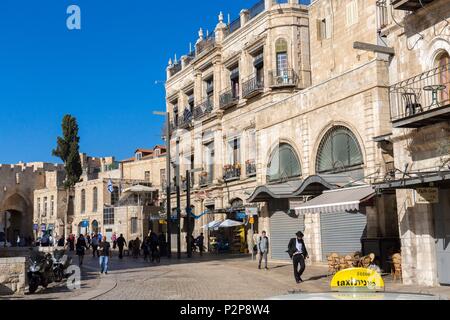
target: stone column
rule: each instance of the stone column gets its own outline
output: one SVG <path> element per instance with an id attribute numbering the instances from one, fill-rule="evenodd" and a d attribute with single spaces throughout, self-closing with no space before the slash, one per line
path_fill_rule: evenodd
<path id="1" fill-rule="evenodd" d="M 274 1 L 275 0 L 265 0 L 265 10 L 267 10 L 271 9 L 272 5 L 273 7 Z"/>
<path id="2" fill-rule="evenodd" d="M 249 20 L 249 10 L 245 9 L 243 9 L 242 11 L 241 9 L 240 15 L 240 19 L 241 27 L 245 25 Z"/>

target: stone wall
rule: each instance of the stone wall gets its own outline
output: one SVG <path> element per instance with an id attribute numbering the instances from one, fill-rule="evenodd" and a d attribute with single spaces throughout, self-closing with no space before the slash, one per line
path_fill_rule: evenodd
<path id="1" fill-rule="evenodd" d="M 25 291 L 26 279 L 26 275 L 25 271 L 26 265 L 26 260 L 23 256 L 19 258 L 0 258 L 0 295 L 23 295 Z"/>

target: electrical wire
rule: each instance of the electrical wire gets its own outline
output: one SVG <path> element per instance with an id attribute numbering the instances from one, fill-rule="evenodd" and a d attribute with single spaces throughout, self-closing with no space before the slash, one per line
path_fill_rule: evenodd
<path id="1" fill-rule="evenodd" d="M 441 16 L 435 12 L 434 12 L 440 19 L 445 21 L 446 22 L 446 26 L 443 27 L 441 31 L 437 34 L 436 33 L 436 24 L 433 24 L 433 29 L 435 37 L 436 36 L 440 36 L 444 31 L 450 24 L 447 18 L 445 18 Z M 423 0 L 419 0 L 419 2 L 423 9 L 427 11 L 427 12 L 431 14 L 430 10 L 426 7 L 424 5 L 422 1 Z"/>

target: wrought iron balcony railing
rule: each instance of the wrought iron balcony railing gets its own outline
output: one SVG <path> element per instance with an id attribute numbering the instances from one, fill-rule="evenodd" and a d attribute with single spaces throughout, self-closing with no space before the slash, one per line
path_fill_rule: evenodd
<path id="1" fill-rule="evenodd" d="M 211 113 L 213 109 L 213 104 L 211 100 L 209 99 L 205 99 L 204 101 L 197 105 L 194 109 L 193 116 L 195 120 L 198 120 Z"/>
<path id="2" fill-rule="evenodd" d="M 248 160 L 246 163 L 246 175 L 249 176 L 255 176 L 256 174 L 256 161 L 254 160 Z"/>
<path id="3" fill-rule="evenodd" d="M 239 95 L 233 89 L 229 88 L 225 90 L 220 94 L 220 109 L 227 109 L 235 105 L 239 102 Z"/>
<path id="4" fill-rule="evenodd" d="M 193 115 L 191 111 L 190 112 L 189 107 L 186 107 L 184 111 L 182 116 L 178 119 L 178 128 L 182 129 L 186 129 L 192 126 L 193 124 Z"/>
<path id="5" fill-rule="evenodd" d="M 270 86 L 273 87 L 289 87 L 296 86 L 298 82 L 298 77 L 294 70 L 292 69 L 287 69 L 285 70 L 277 70 L 269 71 Z"/>
<path id="6" fill-rule="evenodd" d="M 224 180 L 232 180 L 239 179 L 241 175 L 241 169 L 240 165 L 228 165 L 224 167 Z"/>
<path id="7" fill-rule="evenodd" d="M 243 98 L 247 99 L 252 97 L 264 91 L 264 80 L 259 78 L 255 75 L 253 75 L 243 82 Z"/>
<path id="8" fill-rule="evenodd" d="M 191 175 L 190 184 L 190 186 L 189 186 L 191 190 L 194 188 L 195 181 L 193 175 Z M 185 180 L 183 181 L 182 182 L 182 189 L 183 191 L 187 191 L 187 181 Z"/>
<path id="9" fill-rule="evenodd" d="M 427 4 L 431 3 L 434 0 L 391 0 L 391 5 L 392 5 L 394 9 L 398 10 L 415 11 L 419 9 L 420 9 Z"/>
<path id="10" fill-rule="evenodd" d="M 390 104 L 391 118 L 394 128 L 417 128 L 450 119 L 450 63 L 433 69 L 398 83 L 390 87 Z"/>
<path id="11" fill-rule="evenodd" d="M 200 174 L 199 181 L 199 185 L 203 187 L 212 184 L 213 179 L 213 175 L 209 172 L 201 172 Z"/>

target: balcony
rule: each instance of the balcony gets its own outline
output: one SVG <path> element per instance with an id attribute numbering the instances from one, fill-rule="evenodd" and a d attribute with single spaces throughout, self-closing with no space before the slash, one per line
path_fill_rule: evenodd
<path id="1" fill-rule="evenodd" d="M 239 164 L 235 164 L 237 165 L 228 165 L 224 166 L 224 180 L 227 181 L 237 180 L 240 178 L 241 174 L 241 168 Z"/>
<path id="2" fill-rule="evenodd" d="M 399 10 L 411 11 L 415 11 L 432 2 L 434 0 L 391 0 L 391 5 L 392 5 L 394 9 Z"/>
<path id="3" fill-rule="evenodd" d="M 263 92 L 264 90 L 264 80 L 259 78 L 255 75 L 252 76 L 245 81 L 243 83 L 243 98 L 248 99 L 249 99 Z"/>
<path id="4" fill-rule="evenodd" d="M 256 161 L 254 160 L 247 160 L 246 163 L 246 174 L 248 177 L 255 176 L 256 174 Z"/>
<path id="5" fill-rule="evenodd" d="M 450 118 L 450 63 L 423 73 L 390 87 L 390 98 L 391 120 L 394 128 L 418 128 L 449 120 Z"/>
<path id="6" fill-rule="evenodd" d="M 179 118 L 178 123 L 178 128 L 181 129 L 187 129 L 193 126 L 193 116 L 190 110 L 189 111 L 189 107 L 188 107 L 184 109 L 183 116 Z"/>
<path id="7" fill-rule="evenodd" d="M 200 55 L 203 52 L 205 52 L 213 48 L 214 48 L 216 42 L 215 41 L 215 34 L 213 33 L 209 35 L 205 39 L 198 43 L 196 47 L 197 51 L 196 50 L 196 55 Z"/>
<path id="8" fill-rule="evenodd" d="M 220 96 L 220 109 L 225 110 L 234 106 L 238 104 L 239 100 L 239 96 L 237 95 L 233 89 L 229 88 L 221 93 Z"/>
<path id="9" fill-rule="evenodd" d="M 208 172 L 201 172 L 199 178 L 199 184 L 201 187 L 205 187 L 211 184 L 212 184 L 213 179 L 213 175 Z"/>
<path id="10" fill-rule="evenodd" d="M 279 70 L 269 71 L 269 75 L 270 85 L 271 88 L 285 88 L 294 87 L 297 85 L 298 81 L 298 77 L 294 71 L 295 70 L 289 69 L 285 69 L 287 70 Z"/>
<path id="11" fill-rule="evenodd" d="M 194 108 L 193 116 L 195 120 L 199 120 L 212 112 L 213 108 L 213 104 L 211 100 L 210 102 L 210 99 L 206 99 Z"/>

